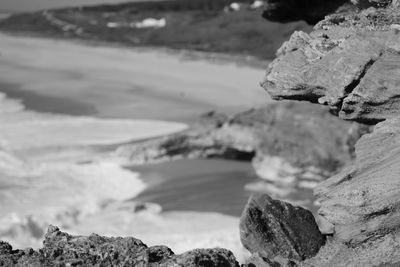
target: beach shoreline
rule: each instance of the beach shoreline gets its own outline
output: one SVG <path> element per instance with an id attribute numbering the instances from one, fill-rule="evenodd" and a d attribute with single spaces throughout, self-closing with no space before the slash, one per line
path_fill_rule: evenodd
<path id="1" fill-rule="evenodd" d="M 202 114 L 214 110 L 227 113 L 235 113 L 254 107 L 263 105 L 269 101 L 256 81 L 262 78 L 263 70 L 245 66 L 238 66 L 232 63 L 216 64 L 201 60 L 182 59 L 179 55 L 148 49 L 138 50 L 138 49 L 92 46 L 85 45 L 59 40 L 25 37 L 17 37 L 0 34 L 0 80 L 4 83 L 18 85 L 21 90 L 49 97 L 77 99 L 97 111 L 96 117 L 110 118 L 157 119 L 170 121 L 193 122 Z M 221 104 L 220 99 L 230 100 Z M 168 109 L 168 113 L 162 112 Z"/>
<path id="2" fill-rule="evenodd" d="M 239 66 L 231 62 L 219 63 L 185 57 L 178 53 L 171 53 L 146 49 L 91 46 L 57 40 L 49 40 L 26 37 L 16 37 L 0 34 L 0 80 L 6 88 L 1 95 L 0 124 L 5 130 L 0 133 L 0 186 L 0 196 L 7 204 L 0 230 L 1 239 L 9 242 L 16 247 L 38 247 L 49 223 L 56 224 L 71 233 L 86 234 L 89 230 L 105 235 L 132 236 L 140 237 L 149 244 L 166 244 L 179 253 L 198 247 L 211 247 L 216 246 L 230 248 L 241 260 L 247 254 L 241 245 L 237 230 L 239 207 L 235 212 L 236 217 L 216 212 L 211 207 L 207 210 L 175 210 L 171 208 L 164 212 L 157 208 L 141 210 L 135 207 L 142 202 L 135 197 L 153 186 L 137 171 L 128 170 L 121 159 L 110 156 L 111 152 L 123 144 L 176 133 L 187 129 L 202 113 L 217 109 L 228 114 L 266 103 L 264 93 L 254 81 L 262 76 L 262 70 L 247 66 Z M 30 204 L 21 206 L 15 198 L 15 194 L 20 195 L 22 201 Z M 165 232 L 165 236 L 156 235 L 154 230 Z M 245 167 L 237 168 L 251 171 L 249 162 Z M 238 191 L 244 182 L 240 182 L 234 190 Z M 227 172 L 221 182 L 231 177 Z M 166 228 L 176 227 L 173 233 Z M 229 100 L 221 106 L 221 99 Z M 91 228 L 95 220 L 97 229 Z M 205 162 L 212 165 L 220 163 Z M 211 227 L 209 221 L 215 221 Z M 197 230 L 193 232 L 194 223 Z"/>
<path id="3" fill-rule="evenodd" d="M 178 50 L 170 47 L 154 46 L 137 46 L 139 45 L 132 46 L 122 43 L 110 42 L 99 40 L 84 39 L 76 37 L 71 37 L 51 36 L 30 31 L 22 32 L 16 32 L 1 30 L 0 34 L 7 35 L 12 37 L 45 39 L 44 40 L 68 42 L 72 44 L 95 47 L 105 47 L 110 48 L 125 49 L 140 52 L 155 52 L 169 54 L 177 57 L 181 60 L 205 61 L 212 64 L 229 65 L 233 64 L 239 67 L 248 67 L 260 70 L 264 70 L 272 60 L 260 59 L 254 56 L 248 55 L 233 54 L 218 52 L 199 51 L 179 48 Z"/>

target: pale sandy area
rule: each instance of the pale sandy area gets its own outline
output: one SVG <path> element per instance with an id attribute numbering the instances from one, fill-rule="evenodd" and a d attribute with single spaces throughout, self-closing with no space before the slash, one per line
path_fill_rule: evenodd
<path id="1" fill-rule="evenodd" d="M 259 85 L 263 75 L 263 70 L 234 64 L 212 64 L 205 60 L 187 61 L 177 55 L 160 51 L 109 47 L 90 46 L 77 43 L 36 38 L 17 37 L 0 34 L 0 82 L 16 84 L 23 90 L 47 96 L 66 98 L 79 101 L 95 107 L 99 117 L 107 117 L 174 120 L 189 121 L 208 110 L 217 110 L 229 112 L 242 110 L 264 104 L 268 101 L 268 97 Z"/>

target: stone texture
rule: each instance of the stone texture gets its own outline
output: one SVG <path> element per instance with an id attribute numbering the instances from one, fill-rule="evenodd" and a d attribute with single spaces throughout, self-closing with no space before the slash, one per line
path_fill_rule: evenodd
<path id="1" fill-rule="evenodd" d="M 317 267 L 321 266 L 328 267 L 365 267 L 369 266 L 380 267 L 395 267 L 400 266 L 400 236 L 395 234 L 389 234 L 377 240 L 366 241 L 362 246 L 350 247 L 342 243 L 334 241 L 328 243 L 320 249 L 319 253 L 314 257 L 298 264 L 299 266 L 306 267 Z"/>
<path id="2" fill-rule="evenodd" d="M 320 232 L 312 214 L 307 210 L 300 207 L 296 207 L 282 201 L 271 199 L 267 194 L 256 194 L 251 197 L 243 212 L 240 222 L 240 234 L 242 243 L 250 252 L 255 253 L 272 261 L 281 261 L 281 259 L 290 260 L 302 260 L 314 256 L 325 242 L 325 239 Z"/>
<path id="3" fill-rule="evenodd" d="M 56 227 L 50 226 L 44 240 L 42 249 L 35 251 L 33 249 L 19 250 L 13 250 L 9 244 L 4 242 L 0 242 L 0 266 L 99 266 L 108 266 L 167 267 L 171 266 L 206 267 L 239 267 L 238 263 L 233 255 L 230 251 L 223 249 L 199 249 L 187 252 L 176 256 L 168 247 L 160 246 L 147 247 L 142 241 L 131 237 L 104 237 L 94 234 L 87 236 L 72 236 L 66 233 L 62 232 Z"/>
<path id="4" fill-rule="evenodd" d="M 328 105 L 338 112 L 341 118 L 363 122 L 374 123 L 388 118 L 397 117 L 400 113 L 400 70 L 398 66 L 400 62 L 400 37 L 399 30 L 400 16 L 399 7 L 391 5 L 382 9 L 370 8 L 359 12 L 336 14 L 329 16 L 323 21 L 317 24 L 313 32 L 309 34 L 302 32 L 295 32 L 290 39 L 278 50 L 277 57 L 268 68 L 266 77 L 262 85 L 275 99 L 306 100 Z"/>
<path id="5" fill-rule="evenodd" d="M 225 249 L 196 249 L 173 257 L 168 261 L 160 265 L 160 267 L 172 267 L 170 266 L 179 267 L 207 267 L 211 266 L 220 267 L 239 267 L 239 266 L 232 252 Z"/>
<path id="6" fill-rule="evenodd" d="M 336 175 L 323 182 L 314 190 L 321 207 L 318 213 L 334 226 L 333 238 L 319 252 L 316 256 L 299 263 L 300 266 L 398 266 L 400 257 L 400 211 L 400 76 L 400 11 L 398 1 L 356 1 L 360 8 L 369 7 L 359 12 L 332 14 L 316 25 L 313 32 L 309 34 L 297 32 L 279 49 L 277 59 L 269 65 L 263 87 L 276 99 L 304 100 L 330 106 L 337 115 L 344 119 L 374 124 L 378 123 L 371 134 L 364 135 L 355 146 L 355 161 Z"/>
<path id="7" fill-rule="evenodd" d="M 329 0 L 325 1 L 317 0 L 266 0 L 266 7 L 263 13 L 263 17 L 268 20 L 282 22 L 286 22 L 300 20 L 304 20 L 310 24 L 314 24 L 324 18 L 324 16 L 335 11 L 339 7 L 348 1 L 346 0 Z"/>
<path id="8" fill-rule="evenodd" d="M 347 243 L 356 244 L 364 242 L 370 239 L 375 239 L 400 229 L 400 215 L 399 211 L 400 203 L 400 118 L 394 118 L 378 124 L 372 133 L 362 137 L 356 145 L 356 160 L 353 165 L 342 171 L 337 175 L 321 183 L 315 191 L 321 205 L 319 213 L 335 226 L 335 237 Z"/>

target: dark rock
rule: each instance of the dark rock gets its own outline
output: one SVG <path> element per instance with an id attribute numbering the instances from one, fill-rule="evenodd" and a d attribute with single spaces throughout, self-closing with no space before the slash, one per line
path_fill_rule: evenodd
<path id="1" fill-rule="evenodd" d="M 253 253 L 250 258 L 246 260 L 246 263 L 241 267 L 293 267 L 298 266 L 297 262 L 285 259 L 279 259 L 279 262 L 275 261 L 271 261 L 271 260 L 265 257 L 263 257 L 258 253 Z"/>
<path id="2" fill-rule="evenodd" d="M 233 254 L 233 253 L 225 249 L 196 249 L 173 257 L 169 261 L 164 263 L 159 266 L 162 267 L 168 267 L 172 266 L 179 267 L 240 267 Z"/>
<path id="3" fill-rule="evenodd" d="M 342 5 L 348 1 L 346 0 L 328 0 L 324 1 L 318 0 L 268 0 L 266 7 L 262 15 L 266 19 L 272 21 L 282 22 L 286 22 L 300 20 L 304 20 L 310 24 L 314 24 L 323 19 L 325 15 L 329 14 L 337 10 Z"/>
<path id="4" fill-rule="evenodd" d="M 237 267 L 239 266 L 232 252 L 224 249 L 196 249 L 176 256 L 169 247 L 161 246 L 148 247 L 141 241 L 131 237 L 105 237 L 94 234 L 87 236 L 73 236 L 61 231 L 56 226 L 49 226 L 48 230 L 45 237 L 43 248 L 37 251 L 32 249 L 20 250 L 13 250 L 11 246 L 7 243 L 0 241 L 0 266 L 25 266 L 30 267 L 49 266 L 110 266 L 167 267 L 173 266 L 204 267 Z"/>
<path id="5" fill-rule="evenodd" d="M 240 234 L 243 245 L 252 253 L 259 253 L 260 256 L 275 261 L 279 258 L 289 260 L 302 260 L 314 256 L 325 242 L 325 238 L 320 232 L 312 214 L 307 210 L 300 207 L 296 207 L 282 201 L 272 199 L 267 195 L 258 194 L 251 197 L 243 212 L 240 222 Z"/>

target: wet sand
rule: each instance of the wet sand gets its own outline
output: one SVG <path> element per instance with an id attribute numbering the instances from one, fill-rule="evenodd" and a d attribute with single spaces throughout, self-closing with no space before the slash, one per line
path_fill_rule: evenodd
<path id="1" fill-rule="evenodd" d="M 135 201 L 153 202 L 161 205 L 164 211 L 169 211 L 173 210 L 180 211 L 216 212 L 239 217 L 251 193 L 244 189 L 245 185 L 256 180 L 256 176 L 252 168 L 250 163 L 232 161 L 211 159 L 213 160 L 179 160 L 165 163 L 153 164 L 131 167 L 130 169 L 141 174 L 141 179 L 150 186 L 135 198 Z"/>

